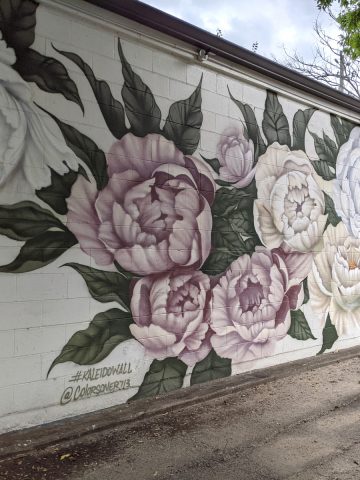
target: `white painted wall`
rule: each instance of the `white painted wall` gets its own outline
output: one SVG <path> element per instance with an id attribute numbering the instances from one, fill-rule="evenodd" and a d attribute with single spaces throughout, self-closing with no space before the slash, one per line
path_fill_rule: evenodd
<path id="1" fill-rule="evenodd" d="M 120 37 L 127 60 L 134 70 L 150 88 L 162 113 L 162 127 L 171 104 L 192 94 L 202 74 L 202 105 L 203 119 L 200 142 L 195 156 L 216 157 L 218 143 L 225 128 L 242 120 L 240 111 L 229 97 L 227 85 L 235 97 L 253 108 L 258 124 L 262 123 L 267 88 L 277 91 L 286 116 L 291 120 L 296 111 L 313 105 L 319 108 L 310 121 L 306 138 L 306 152 L 310 160 L 318 159 L 309 130 L 321 135 L 323 131 L 334 138 L 330 123 L 330 112 L 357 121 L 352 112 L 340 110 L 335 106 L 258 76 L 211 55 L 207 62 L 200 63 L 193 47 L 178 42 L 125 19 L 76 0 L 41 1 L 36 14 L 35 41 L 31 48 L 42 54 L 60 60 L 77 86 L 85 110 L 83 115 L 78 105 L 64 98 L 61 94 L 45 92 L 33 83 L 27 82 L 32 96 L 29 102 L 34 102 L 89 137 L 107 154 L 115 139 L 107 127 L 93 93 L 84 75 L 77 66 L 54 49 L 77 53 L 92 69 L 96 76 L 108 82 L 114 96 L 121 101 L 123 78 L 116 44 Z M 91 319 L 98 313 L 111 308 L 120 308 L 116 302 L 101 303 L 92 298 L 81 275 L 63 264 L 74 262 L 98 268 L 92 257 L 75 245 L 53 262 L 43 268 L 25 273 L 0 273 L 0 432 L 31 426 L 103 408 L 125 402 L 136 393 L 153 359 L 135 339 L 120 344 L 102 362 L 89 366 L 79 366 L 69 362 L 57 365 L 46 378 L 49 367 L 74 332 L 87 328 Z M 321 349 L 323 321 L 311 309 L 307 303 L 304 309 L 307 320 L 316 340 L 300 341 L 285 335 L 277 344 L 272 356 L 232 363 L 232 374 L 314 355 Z M 66 403 L 64 392 L 87 384 L 92 386 L 104 383 L 104 379 L 72 382 L 73 377 L 78 371 L 85 372 L 89 369 L 115 366 L 126 363 L 131 365 L 132 374 L 121 374 L 104 377 L 106 381 L 130 380 L 131 388 L 114 393 Z M 48 208 L 34 193 L 33 189 L 19 180 L 9 192 L 5 183 L 0 185 L 0 205 L 6 205 L 28 200 Z M 0 234 L 0 264 L 5 265 L 14 259 L 23 243 Z M 355 329 L 338 339 L 333 348 L 343 348 L 358 344 L 359 330 Z M 60 143 L 64 142 L 60 131 L 49 117 L 42 113 L 45 121 Z M 47 158 L 39 158 L 39 164 L 32 166 L 41 173 L 46 168 Z M 0 133 L 0 152 L 10 148 L 7 137 L 3 140 Z M 0 63 L 0 93 L 6 69 Z M 331 194 L 333 182 L 323 182 L 322 188 Z M 184 385 L 190 384 L 191 366 L 184 379 Z M 0 110 L 0 128 L 5 120 Z M 2 101 L 0 109 L 10 108 Z M 59 216 L 65 223 L 67 217 Z"/>

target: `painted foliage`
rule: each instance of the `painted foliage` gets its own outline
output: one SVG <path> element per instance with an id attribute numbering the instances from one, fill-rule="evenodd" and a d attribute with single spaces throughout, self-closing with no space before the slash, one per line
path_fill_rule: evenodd
<path id="1" fill-rule="evenodd" d="M 206 158 L 197 153 L 202 127 L 202 77 L 190 97 L 172 103 L 165 119 L 151 91 L 129 64 L 119 38 L 118 54 L 123 76 L 122 99 L 115 99 L 108 83 L 95 77 L 91 67 L 75 52 L 55 50 L 78 67 L 90 85 L 105 122 L 115 141 L 104 153 L 91 138 L 32 102 L 30 82 L 50 94 L 60 94 L 83 110 L 81 95 L 62 62 L 33 51 L 37 3 L 31 0 L 2 0 L 0 10 L 0 52 L 1 134 L 0 189 L 14 191 L 20 183 L 36 193 L 37 200 L 0 205 L 0 234 L 23 243 L 13 261 L 0 267 L 0 272 L 19 274 L 43 268 L 76 244 L 91 258 L 91 266 L 70 262 L 62 266 L 73 270 L 85 281 L 91 296 L 100 303 L 118 302 L 118 308 L 105 309 L 90 320 L 87 328 L 72 335 L 49 367 L 49 373 L 60 363 L 69 362 L 79 365 L 93 365 L 104 359 L 121 343 L 135 338 L 153 360 L 134 399 L 182 387 L 187 368 L 191 366 L 191 384 L 231 375 L 232 365 L 273 355 L 277 344 L 288 335 L 302 343 L 315 338 L 302 308 L 308 301 L 323 320 L 323 345 L 319 353 L 331 348 L 337 338 L 360 326 L 360 205 L 359 200 L 360 128 L 340 117 L 330 116 L 335 139 L 310 131 L 319 159 L 310 159 L 305 147 L 305 136 L 315 108 L 300 110 L 289 120 L 275 92 L 267 91 L 261 126 L 257 121 L 253 108 L 228 93 L 232 102 L 238 107 L 242 120 L 231 122 L 219 138 L 216 158 Z"/>

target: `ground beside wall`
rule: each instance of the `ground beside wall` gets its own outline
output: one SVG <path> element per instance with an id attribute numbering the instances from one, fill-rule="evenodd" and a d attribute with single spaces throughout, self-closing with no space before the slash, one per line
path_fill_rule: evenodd
<path id="1" fill-rule="evenodd" d="M 133 22 L 82 2 L 21 0 L 15 10 L 5 8 L 0 19 L 1 158 L 0 163 L 0 353 L 0 432 L 34 425 L 122 403 L 262 367 L 358 344 L 360 332 L 360 257 L 358 187 L 360 131 L 353 113 L 215 57 L 201 63 L 194 48 Z"/>

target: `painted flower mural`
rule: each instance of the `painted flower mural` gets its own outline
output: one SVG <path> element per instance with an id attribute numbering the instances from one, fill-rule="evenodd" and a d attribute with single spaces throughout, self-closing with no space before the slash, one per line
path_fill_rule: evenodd
<path id="1" fill-rule="evenodd" d="M 177 357 L 191 367 L 206 357 L 211 349 L 210 340 L 211 332 L 209 327 L 211 290 L 209 277 L 200 271 L 184 273 L 175 270 L 170 273 L 154 276 L 145 277 L 137 282 L 133 291 L 131 305 L 133 317 L 135 323 L 130 326 L 130 330 L 134 337 L 144 345 L 147 353 L 158 360 L 162 360 L 168 357 Z"/>
<path id="2" fill-rule="evenodd" d="M 230 358 L 236 363 L 255 359 L 270 355 L 274 349 L 276 343 L 288 333 L 291 323 L 290 310 L 297 310 L 303 302 L 302 282 L 308 274 L 311 267 L 312 258 L 310 254 L 289 253 L 279 248 L 270 251 L 263 247 L 256 247 L 255 251 L 252 256 L 244 255 L 233 262 L 213 290 L 213 301 L 211 326 L 215 333 L 211 338 L 211 342 L 218 355 L 222 357 Z"/>
<path id="3" fill-rule="evenodd" d="M 254 221 L 256 230 L 263 243 L 269 248 L 279 247 L 283 242 L 293 250 L 301 252 L 309 252 L 321 238 L 326 222 L 324 194 L 316 181 L 316 174 L 311 162 L 303 151 L 290 151 L 289 147 L 276 142 L 269 146 L 264 155 L 259 158 L 255 176 L 258 193 L 258 197 L 254 203 Z"/>
<path id="4" fill-rule="evenodd" d="M 234 187 L 241 188 L 248 186 L 252 180 L 255 174 L 254 159 L 254 145 L 251 139 L 247 140 L 244 135 L 244 130 L 242 125 L 237 126 L 232 126 L 226 129 L 223 133 L 217 147 L 218 159 L 220 164 L 219 175 L 221 179 L 232 184 Z"/>
<path id="5" fill-rule="evenodd" d="M 85 283 L 92 298 L 100 304 L 112 303 L 112 307 L 93 316 L 87 328 L 72 335 L 49 367 L 49 373 L 60 364 L 93 365 L 103 360 L 123 342 L 136 341 L 153 360 L 134 398 L 144 397 L 181 387 L 188 370 L 191 385 L 231 374 L 232 364 L 269 356 L 287 335 L 300 342 L 316 340 L 304 312 L 310 296 L 312 309 L 326 319 L 320 353 L 332 347 L 338 337 L 359 326 L 360 260 L 358 180 L 360 129 L 346 119 L 330 116 L 334 139 L 307 130 L 316 108 L 299 109 L 292 118 L 292 129 L 276 93 L 267 90 L 261 126 L 252 107 L 229 94 L 241 118 L 224 130 L 214 150 L 215 159 L 201 155 L 202 107 L 202 76 L 190 97 L 173 102 L 164 117 L 152 92 L 128 62 L 119 39 L 118 51 L 123 77 L 121 100 L 115 98 L 108 83 L 95 77 L 91 67 L 76 53 L 56 50 L 59 56 L 76 65 L 91 87 L 96 104 L 113 139 L 104 152 L 91 137 L 32 102 L 29 81 L 48 94 L 60 94 L 85 111 L 77 88 L 61 61 L 42 55 L 31 48 L 35 35 L 37 2 L 26 0 L 25 10 L 9 0 L 2 0 L 13 16 L 0 24 L 12 27 L 3 30 L 0 45 L 0 122 L 1 136 L 0 191 L 13 187 L 14 178 L 25 180 L 32 193 L 31 200 L 0 206 L 0 234 L 23 243 L 13 261 L 0 267 L 0 272 L 19 274 L 44 268 L 77 244 L 90 256 L 87 266 L 72 261 L 61 266 L 74 270 Z M 305 137 L 314 143 L 318 159 L 310 159 L 305 146 Z M 29 29 L 17 31 L 20 17 L 26 13 Z M 335 206 L 329 192 L 335 191 Z"/>
<path id="6" fill-rule="evenodd" d="M 78 170 L 78 159 L 74 153 L 61 138 L 61 134 L 56 124 L 33 103 L 30 85 L 26 82 L 13 67 L 16 61 L 15 51 L 5 43 L 5 39 L 0 39 L 0 95 L 1 99 L 0 112 L 0 129 L 1 133 L 0 150 L 1 154 L 0 169 L 0 185 L 1 191 L 13 192 L 18 191 L 20 185 L 22 190 L 37 189 L 50 185 L 51 169 L 61 175 L 68 173 L 69 169 Z"/>
<path id="7" fill-rule="evenodd" d="M 321 317 L 325 317 L 330 312 L 331 319 L 339 335 L 348 334 L 360 326 L 360 238 L 350 237 L 344 224 L 340 222 L 336 227 L 330 225 L 324 234 L 324 250 L 315 256 L 312 271 L 309 277 L 309 286 L 311 305 L 315 312 Z"/>
<path id="8" fill-rule="evenodd" d="M 339 215 L 346 226 L 349 234 L 358 239 L 360 235 L 360 127 L 356 127 L 352 131 L 347 142 L 342 145 L 337 158 L 336 169 L 336 179 L 334 187 L 334 199 L 336 210 Z"/>
<path id="9" fill-rule="evenodd" d="M 127 270 L 140 275 L 166 271 L 181 267 L 197 269 L 203 264 L 210 251 L 210 237 L 212 222 L 210 206 L 214 198 L 214 183 L 210 174 L 200 173 L 195 158 L 185 156 L 172 142 L 157 134 L 149 134 L 140 139 L 129 132 L 112 146 L 107 157 L 107 165 L 109 180 L 105 188 L 99 192 L 95 182 L 89 182 L 83 177 L 79 177 L 74 184 L 68 201 L 68 226 L 78 240 L 82 249 L 93 256 L 98 265 L 109 265 L 116 261 Z M 206 171 L 206 167 L 202 165 L 202 172 Z"/>

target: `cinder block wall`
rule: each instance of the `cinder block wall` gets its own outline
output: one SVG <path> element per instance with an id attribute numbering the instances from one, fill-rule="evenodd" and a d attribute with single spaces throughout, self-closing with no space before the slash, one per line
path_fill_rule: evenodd
<path id="1" fill-rule="evenodd" d="M 238 373 L 358 344 L 360 331 L 359 168 L 360 131 L 354 114 L 214 57 L 201 64 L 195 48 L 80 1 L 21 1 L 13 9 L 0 9 L 0 99 L 0 431 L 4 431 L 42 423 Z M 2 0 L 2 7 L 9 6 L 11 0 Z"/>

